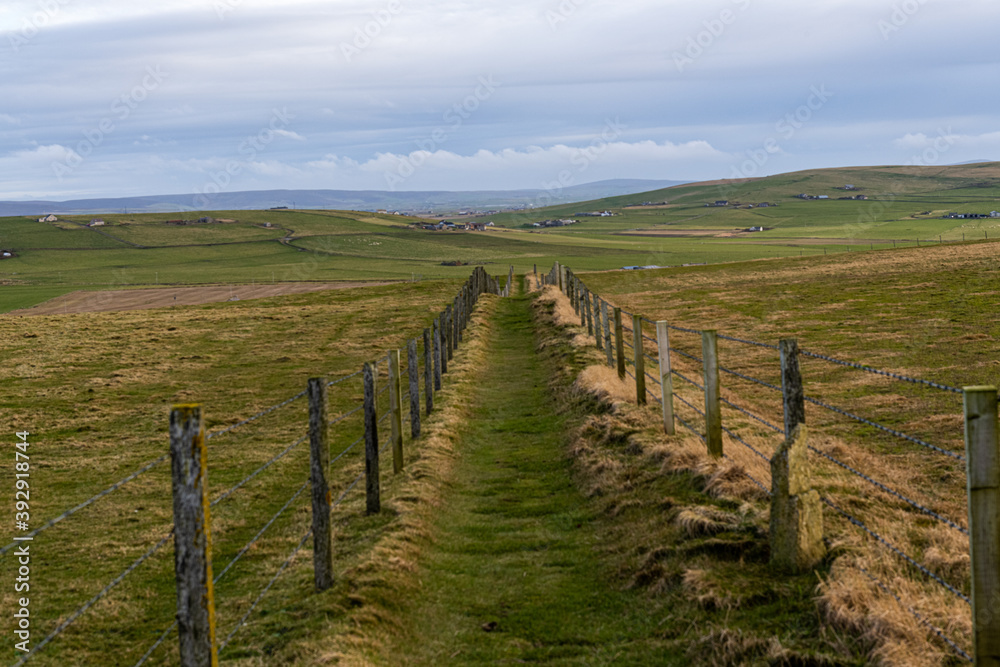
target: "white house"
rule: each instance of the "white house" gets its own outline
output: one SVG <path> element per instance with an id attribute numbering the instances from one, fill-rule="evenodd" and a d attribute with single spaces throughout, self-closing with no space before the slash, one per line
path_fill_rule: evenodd
<path id="1" fill-rule="evenodd" d="M 38 222 L 54 222 L 58 220 L 57 216 L 53 215 L 54 214 L 49 214 L 38 219 Z"/>
<path id="2" fill-rule="evenodd" d="M 992 211 L 990 214 L 990 217 L 993 218 L 1000 218 L 1000 212 L 996 211 Z"/>
<path id="3" fill-rule="evenodd" d="M 89 227 L 103 226 L 107 223 L 101 218 L 96 218 L 91 220 L 88 224 Z"/>

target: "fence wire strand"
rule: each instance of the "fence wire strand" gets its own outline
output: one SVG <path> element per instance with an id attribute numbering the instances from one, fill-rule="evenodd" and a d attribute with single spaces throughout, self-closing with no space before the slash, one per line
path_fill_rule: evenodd
<path id="1" fill-rule="evenodd" d="M 254 471 L 241 481 L 222 494 L 210 503 L 210 507 L 214 507 L 229 497 L 239 489 L 269 467 L 289 453 L 293 449 L 310 437 L 307 435 L 302 437 L 290 445 L 284 450 Z"/>
<path id="2" fill-rule="evenodd" d="M 687 358 L 694 361 L 698 363 L 703 363 L 702 358 L 692 355 L 676 348 L 670 347 L 669 350 L 678 354 L 683 357 Z"/>
<path id="3" fill-rule="evenodd" d="M 305 396 L 308 390 L 307 389 L 284 401 L 259 412 L 253 416 L 216 432 L 207 435 L 206 440 L 221 436 L 247 424 L 257 420 L 280 409 Z"/>
<path id="4" fill-rule="evenodd" d="M 720 397 L 720 401 L 730 407 L 748 416 L 764 425 L 775 432 L 782 433 L 784 432 L 783 428 L 777 426 L 769 422 L 723 397 Z"/>
<path id="5" fill-rule="evenodd" d="M 803 350 L 799 350 L 799 354 L 805 356 L 822 360 L 843 366 L 858 369 L 869 373 L 883 376 L 910 383 L 922 385 L 948 392 L 958 394 L 963 394 L 962 389 L 943 384 L 878 369 L 865 365 L 841 360 L 824 355 Z"/>
<path id="6" fill-rule="evenodd" d="M 704 390 L 704 387 L 695 381 L 688 378 L 674 369 L 671 369 L 671 373 L 677 376 L 683 380 L 701 390 Z"/>
<path id="7" fill-rule="evenodd" d="M 720 339 L 763 348 L 775 350 L 780 350 L 779 345 L 768 344 L 739 338 L 721 334 L 717 334 L 717 338 Z"/>
<path id="8" fill-rule="evenodd" d="M 915 437 L 869 420 L 844 410 L 807 396 L 806 395 L 805 400 L 811 403 L 878 429 L 900 438 L 907 440 L 936 452 L 956 459 L 964 462 L 966 460 L 964 456 L 955 453 L 933 445 Z"/>
<path id="9" fill-rule="evenodd" d="M 923 565 L 889 542 L 883 537 L 869 528 L 862 522 L 837 506 L 825 496 L 821 496 L 821 500 L 851 523 L 860 528 L 916 568 L 939 584 L 954 595 L 971 606 L 971 600 L 965 595 Z"/>
<path id="10" fill-rule="evenodd" d="M 783 390 L 778 386 L 738 372 L 721 366 L 718 368 L 721 371 L 757 384 L 780 392 Z"/>

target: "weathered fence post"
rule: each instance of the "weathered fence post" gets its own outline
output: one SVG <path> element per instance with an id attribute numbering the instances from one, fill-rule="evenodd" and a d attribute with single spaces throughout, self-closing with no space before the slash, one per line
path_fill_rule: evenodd
<path id="1" fill-rule="evenodd" d="M 637 404 L 644 405 L 647 403 L 644 362 L 644 344 L 642 330 L 642 318 L 638 315 L 633 315 L 633 344 L 636 386 Z"/>
<path id="2" fill-rule="evenodd" d="M 799 365 L 799 353 L 796 339 L 784 339 L 779 341 L 779 347 L 782 377 L 785 437 L 790 438 L 796 425 L 805 422 L 805 413 L 804 390 Z"/>
<path id="3" fill-rule="evenodd" d="M 973 632 L 973 655 L 977 666 L 1000 665 L 1000 577 L 998 573 L 1000 559 L 1000 526 L 997 521 L 1000 514 L 1000 447 L 998 443 L 998 421 L 997 388 L 993 386 L 964 387 L 965 438 L 966 454 L 971 570 L 971 589 Z"/>
<path id="4" fill-rule="evenodd" d="M 612 344 L 612 334 L 609 317 L 608 306 L 607 302 L 602 299 L 601 302 L 602 320 L 604 331 L 604 335 L 607 363 L 609 367 L 615 367 L 614 354 Z"/>
<path id="5" fill-rule="evenodd" d="M 453 358 L 454 352 L 454 339 L 453 322 L 454 316 L 451 303 L 446 305 L 445 326 L 445 330 L 447 346 L 447 358 L 450 362 Z"/>
<path id="6" fill-rule="evenodd" d="M 366 492 L 366 510 L 368 514 L 374 514 L 380 512 L 379 447 L 378 438 L 378 419 L 376 411 L 375 398 L 374 368 L 373 364 L 366 362 L 363 368 L 364 390 L 364 416 Z"/>
<path id="7" fill-rule="evenodd" d="M 594 335 L 594 331 L 593 312 L 591 306 L 591 301 L 589 289 L 585 288 L 584 291 L 584 302 L 583 304 L 588 332 L 588 335 Z"/>
<path id="8" fill-rule="evenodd" d="M 389 350 L 388 356 L 389 378 L 390 428 L 391 444 L 393 455 L 393 469 L 395 474 L 401 473 L 403 466 L 402 415 L 400 356 L 400 350 Z"/>
<path id="9" fill-rule="evenodd" d="M 807 427 L 803 422 L 793 426 L 792 435 L 784 441 L 771 460 L 772 490 L 770 524 L 771 566 L 783 571 L 802 572 L 814 568 L 824 557 L 822 506 L 818 492 L 813 488 L 809 472 L 807 441 Z"/>
<path id="10" fill-rule="evenodd" d="M 311 487 L 314 578 L 315 586 L 318 591 L 325 590 L 333 586 L 331 518 L 331 497 L 326 473 L 329 467 L 328 423 L 327 412 L 327 383 L 325 378 L 310 378 L 308 382 L 310 457 L 310 483 Z"/>
<path id="11" fill-rule="evenodd" d="M 448 335 L 449 327 L 446 312 L 443 311 L 438 318 L 439 322 L 440 350 L 440 363 L 442 375 L 447 373 L 449 356 L 448 351 Z"/>
<path id="12" fill-rule="evenodd" d="M 419 371 L 417 345 L 417 339 L 411 339 L 408 343 L 407 352 L 410 407 L 411 427 L 411 439 L 415 439 L 420 436 L 421 428 L 420 409 L 419 382 Z"/>
<path id="13" fill-rule="evenodd" d="M 714 458 L 723 456 L 722 423 L 720 396 L 719 367 L 717 345 L 717 332 L 713 330 L 702 331 L 702 344 L 704 376 L 706 435 L 708 451 Z"/>
<path id="14" fill-rule="evenodd" d="M 425 403 L 426 407 L 426 414 L 430 415 L 433 410 L 434 378 L 434 361 L 433 346 L 431 328 L 425 328 L 423 332 L 424 360 Z"/>
<path id="15" fill-rule="evenodd" d="M 434 372 L 434 390 L 438 392 L 441 388 L 442 365 L 441 344 L 440 318 L 435 318 L 433 322 L 433 350 Z"/>
<path id="16" fill-rule="evenodd" d="M 461 317 L 460 308 L 460 303 L 458 297 L 456 296 L 453 302 L 452 317 L 453 322 L 452 341 L 452 346 L 453 350 L 457 350 L 459 346 L 460 336 L 460 321 Z"/>
<path id="17" fill-rule="evenodd" d="M 663 422 L 666 435 L 675 435 L 675 428 L 673 410 L 673 393 L 668 324 L 664 321 L 657 321 L 656 325 L 661 387 Z"/>
<path id="18" fill-rule="evenodd" d="M 603 335 L 601 323 L 600 302 L 599 297 L 595 294 L 593 298 L 594 325 L 595 329 L 594 333 L 595 337 L 596 346 L 598 350 L 603 350 Z"/>
<path id="19" fill-rule="evenodd" d="M 172 465 L 172 479 L 175 549 L 175 569 L 177 596 L 177 614 L 180 650 L 180 664 L 184 667 L 215 667 L 217 663 L 216 637 L 209 505 L 207 485 L 207 451 L 205 445 L 203 419 L 200 404 L 174 405 L 170 415 L 169 428 Z"/>
<path id="20" fill-rule="evenodd" d="M 626 375 L 626 368 L 624 350 L 623 327 L 620 307 L 614 307 L 613 311 L 616 343 L 616 350 L 617 370 L 619 378 L 624 379 Z"/>

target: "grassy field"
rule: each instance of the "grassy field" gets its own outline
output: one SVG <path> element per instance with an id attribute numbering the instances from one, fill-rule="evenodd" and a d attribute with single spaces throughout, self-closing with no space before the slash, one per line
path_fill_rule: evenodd
<path id="1" fill-rule="evenodd" d="M 166 453 L 168 407 L 179 402 L 202 402 L 209 434 L 226 428 L 304 390 L 309 376 L 343 377 L 419 333 L 453 296 L 460 283 L 445 280 L 160 310 L 0 319 L 6 376 L 0 399 L 5 407 L 0 422 L 11 439 L 16 431 L 30 431 L 31 483 L 31 526 L 36 527 Z M 167 534 L 172 518 L 168 461 L 36 537 L 31 544 L 31 612 L 33 645 Z M 175 614 L 171 550 L 169 543 L 36 656 L 31 664 L 133 665 L 171 623 Z M 216 576 L 308 478 L 308 445 L 300 445 L 211 511 Z M 224 654 L 228 662 L 270 653 L 324 627 L 341 597 L 301 595 L 312 588 L 309 568 L 295 568 L 277 584 Z M 209 488 L 213 499 L 307 433 L 306 404 L 302 398 L 274 413 L 209 441 Z M 309 527 L 308 493 L 301 495 L 216 587 L 220 640 L 225 637 Z M 347 568 L 368 545 L 388 516 L 359 520 L 364 493 L 352 495 L 335 516 L 338 566 Z M 330 418 L 361 404 L 360 379 L 355 378 L 330 389 Z M 361 469 L 361 451 L 357 446 L 333 468 L 332 487 L 338 495 Z M 360 419 L 356 415 L 334 428 L 331 447 L 334 456 L 360 435 Z M 177 664 L 176 633 L 146 663 Z M 0 559 L 3 576 L 12 582 L 18 562 L 9 553 Z M 13 610 L 15 594 L 11 585 L 0 594 L 0 607 Z M 13 463 L 2 475 L 11 487 L 15 481 Z M 391 474 L 386 476 L 386 498 L 392 498 Z"/>
<path id="2" fill-rule="evenodd" d="M 274 281 L 445 278 L 463 277 L 467 270 L 446 263 L 482 264 L 493 273 L 505 273 L 509 264 L 521 273 L 560 260 L 580 270 L 606 270 L 632 265 L 673 266 L 855 252 L 865 249 L 982 239 L 992 234 L 1000 239 L 1000 219 L 945 219 L 947 212 L 987 213 L 1000 208 L 1000 166 L 994 163 L 940 168 L 894 167 L 815 170 L 746 181 L 691 184 L 648 193 L 488 216 L 497 226 L 486 232 L 433 232 L 415 228 L 420 219 L 364 212 L 279 210 L 208 212 L 217 222 L 180 225 L 166 223 L 181 214 L 107 214 L 105 227 L 87 228 L 90 216 L 68 216 L 52 224 L 25 218 L 0 218 L 0 249 L 15 250 L 16 256 L 0 261 L 0 288 L 11 285 L 95 289 L 162 284 L 244 283 Z M 25 304 L 30 292 L 10 293 L 0 289 L 0 313 Z M 576 217 L 581 224 L 560 228 L 534 229 L 532 222 L 563 217 Z M 612 210 L 611 217 L 578 217 L 576 212 Z M 796 194 L 829 195 L 829 200 L 800 200 Z M 704 206 L 721 198 L 731 202 L 727 207 Z M 842 196 L 866 196 L 867 200 L 837 200 Z M 775 206 L 746 208 L 765 201 Z M 743 231 L 751 227 L 765 227 L 763 232 Z M 662 202 L 666 205 L 640 206 L 644 202 Z"/>
<path id="3" fill-rule="evenodd" d="M 594 292 L 629 311 L 688 329 L 716 329 L 723 334 L 775 345 L 780 338 L 794 338 L 806 350 L 956 387 L 1000 383 L 1000 318 L 991 306 L 998 293 L 1000 247 L 994 241 L 970 244 L 810 258 L 684 268 L 662 271 L 592 273 L 581 276 Z M 969 594 L 968 537 L 823 458 L 831 455 L 961 526 L 967 526 L 964 463 L 808 403 L 806 416 L 817 452 L 813 458 L 818 489 L 965 595 Z M 821 606 L 830 622 L 881 637 L 883 656 L 894 664 L 951 664 L 955 655 L 861 572 L 858 565 L 890 585 L 913 608 L 968 650 L 971 624 L 967 605 L 837 515 L 827 510 L 828 534 L 836 560 L 820 591 Z M 955 453 L 964 454 L 961 396 L 890 379 L 812 358 L 800 359 L 807 395 Z M 724 340 L 720 342 L 721 365 L 777 386 L 781 382 L 777 351 Z M 722 396 L 774 424 L 782 424 L 781 394 L 724 372 Z M 723 422 L 769 458 L 773 454 L 779 437 L 745 414 L 726 408 Z M 726 450 L 741 468 L 768 485 L 769 467 L 728 436 Z M 670 345 L 695 357 L 701 357 L 700 337 L 676 330 Z M 687 377 L 700 380 L 700 364 L 676 354 L 673 367 Z M 675 377 L 677 392 L 696 406 L 703 399 L 698 389 Z M 699 430 L 704 422 L 692 409 L 678 402 L 678 415 Z"/>

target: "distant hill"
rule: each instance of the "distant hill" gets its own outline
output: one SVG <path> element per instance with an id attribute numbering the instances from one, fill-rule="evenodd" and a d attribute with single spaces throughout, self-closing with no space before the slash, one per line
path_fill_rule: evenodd
<path id="1" fill-rule="evenodd" d="M 570 186 L 554 191 L 537 189 L 482 191 L 424 191 L 278 190 L 223 192 L 207 198 L 191 194 L 86 199 L 63 201 L 0 201 L 0 216 L 39 215 L 46 213 L 76 214 L 121 212 L 144 213 L 177 212 L 201 210 L 258 210 L 276 207 L 351 210 L 374 210 L 381 209 L 420 212 L 432 211 L 453 213 L 463 209 L 482 210 L 522 207 L 534 207 L 619 196 L 677 185 L 684 181 L 630 179 L 615 179 Z"/>

